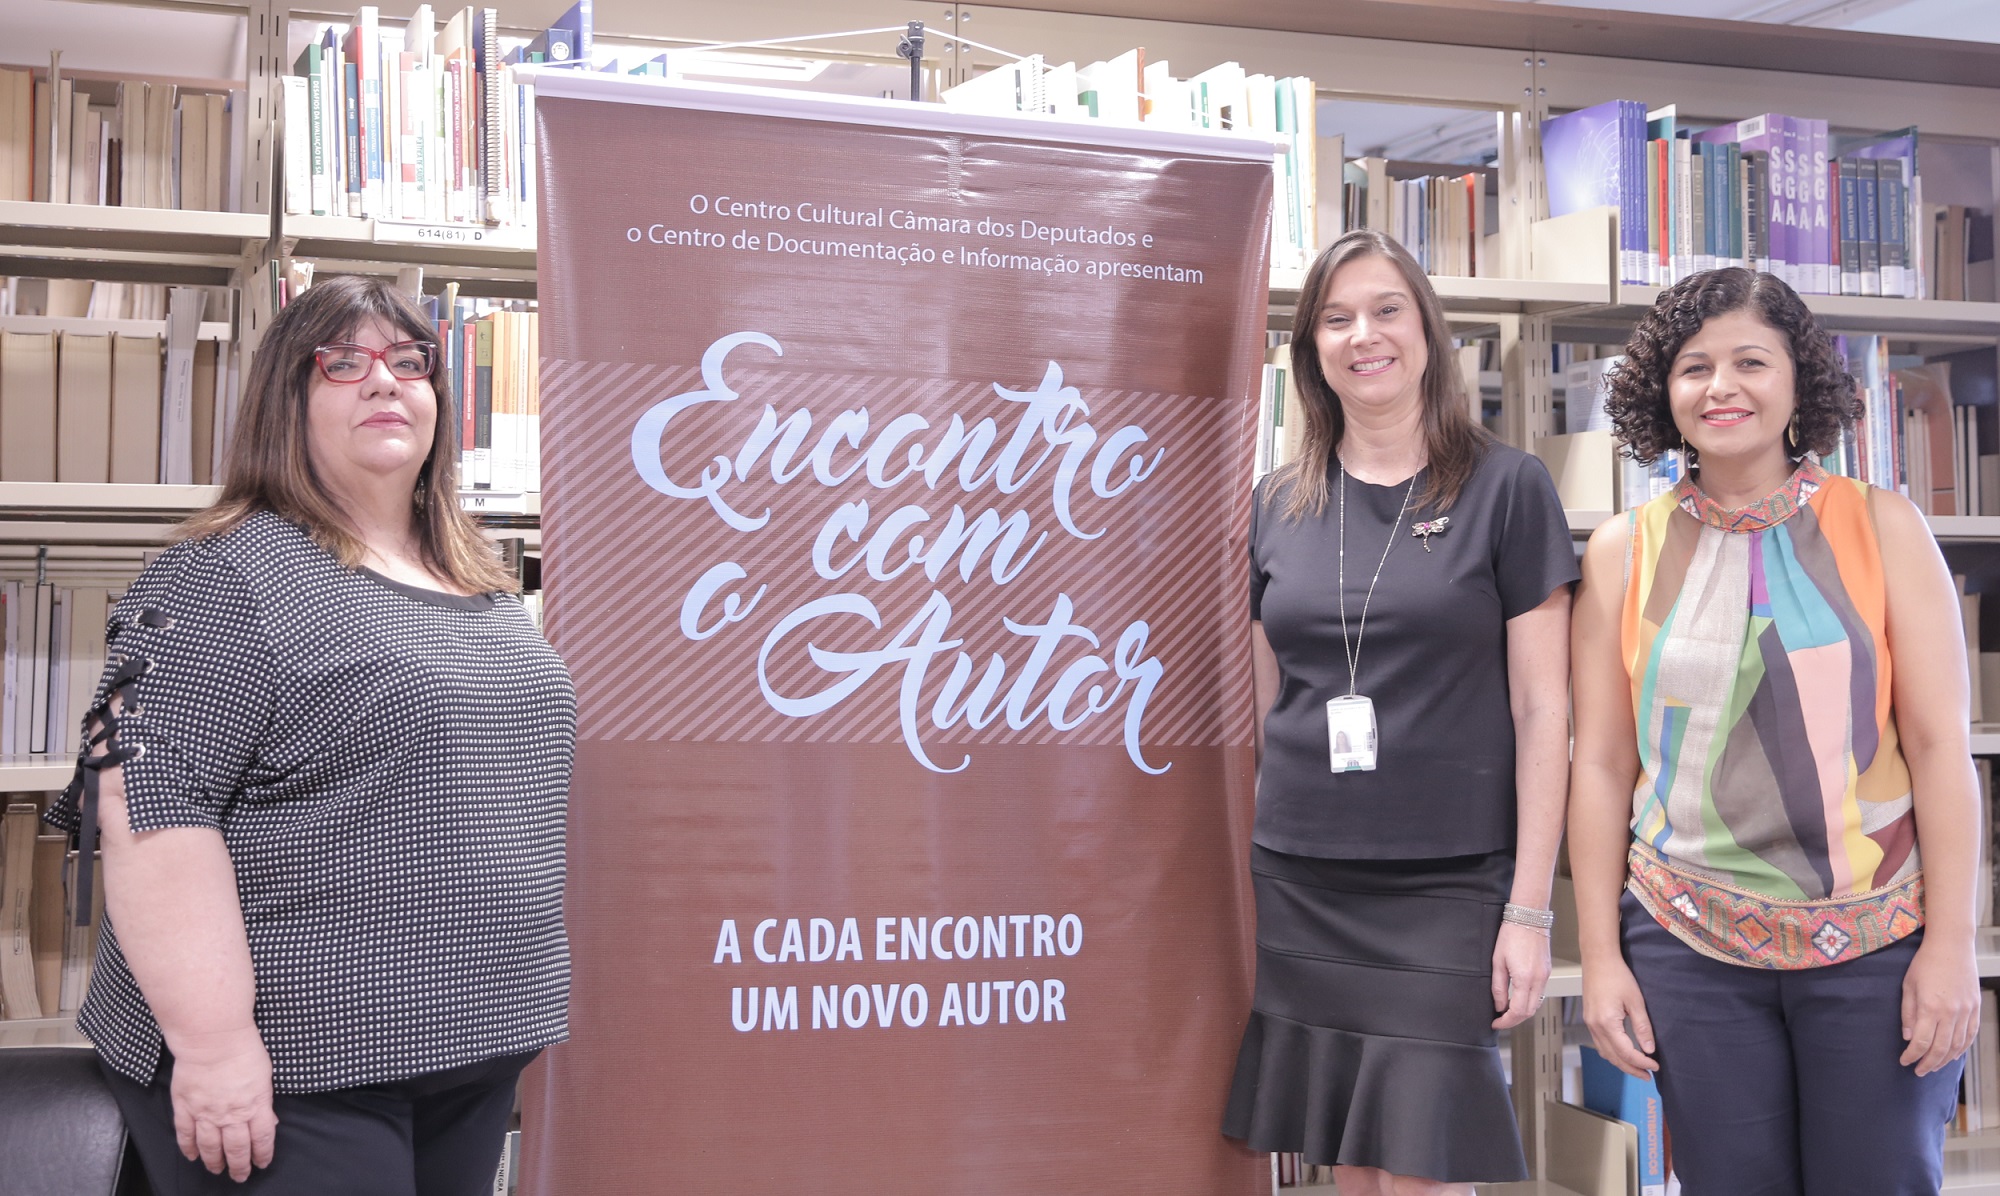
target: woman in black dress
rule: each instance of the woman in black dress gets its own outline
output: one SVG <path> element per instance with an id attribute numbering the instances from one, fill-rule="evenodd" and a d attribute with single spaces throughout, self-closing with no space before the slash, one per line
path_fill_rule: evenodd
<path id="1" fill-rule="evenodd" d="M 133 583 L 109 622 L 110 661 L 91 712 L 79 775 L 50 816 L 78 833 L 84 859 L 101 831 L 107 922 L 79 1025 L 92 1040 L 155 1190 L 473 1196 L 490 1190 L 521 1067 L 566 1034 L 568 959 L 561 917 L 564 821 L 576 709 L 568 672 L 529 621 L 490 545 L 457 505 L 455 419 L 437 378 L 437 332 L 410 300 L 379 280 L 336 278 L 308 289 L 271 323 L 251 369 L 222 497 Z"/>
<path id="2" fill-rule="evenodd" d="M 1470 1193 L 1469 1183 L 1527 1178 L 1496 1042 L 1496 1031 L 1526 1021 L 1541 1003 L 1550 964 L 1547 907 L 1566 794 L 1568 616 L 1577 560 L 1555 488 L 1540 460 L 1494 441 L 1473 423 L 1440 305 L 1419 266 L 1393 239 L 1365 229 L 1342 236 L 1307 272 L 1291 352 L 1307 428 L 1298 460 L 1263 479 L 1253 504 L 1250 615 L 1259 729 L 1258 800 L 1251 864 L 1258 914 L 1256 995 L 1225 1117 L 1225 1132 L 1262 1151 L 1302 1151 L 1308 1162 L 1333 1165 L 1342 1196 Z"/>

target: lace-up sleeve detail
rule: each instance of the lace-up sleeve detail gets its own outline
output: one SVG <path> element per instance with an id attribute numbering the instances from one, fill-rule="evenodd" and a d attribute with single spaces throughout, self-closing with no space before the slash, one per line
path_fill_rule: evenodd
<path id="1" fill-rule="evenodd" d="M 94 846 L 97 781 L 105 769 L 120 768 L 129 822 L 134 832 L 176 827 L 219 828 L 251 765 L 270 719 L 277 679 L 258 601 L 232 564 L 192 542 L 173 549 L 148 568 L 115 607 L 107 629 L 109 659 L 85 722 L 76 778 L 50 813 L 50 821 L 77 832 L 80 849 Z"/>

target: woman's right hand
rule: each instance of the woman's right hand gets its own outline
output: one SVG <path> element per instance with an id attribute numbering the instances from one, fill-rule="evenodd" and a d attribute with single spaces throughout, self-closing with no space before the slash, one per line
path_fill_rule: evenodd
<path id="1" fill-rule="evenodd" d="M 1621 958 L 1586 964 L 1583 969 L 1583 1015 L 1598 1053 L 1625 1073 L 1639 1079 L 1648 1079 L 1660 1066 L 1651 1056 L 1655 1048 L 1654 1036 L 1636 978 Z"/>
<path id="2" fill-rule="evenodd" d="M 264 1168 L 272 1162 L 277 1120 L 273 1108 L 272 1064 L 260 1034 L 252 1028 L 207 1036 L 195 1042 L 182 1041 L 175 1044 L 171 1093 L 177 1141 L 185 1158 L 200 1161 L 213 1174 L 225 1171 L 237 1182 L 247 1181 L 253 1167 Z"/>

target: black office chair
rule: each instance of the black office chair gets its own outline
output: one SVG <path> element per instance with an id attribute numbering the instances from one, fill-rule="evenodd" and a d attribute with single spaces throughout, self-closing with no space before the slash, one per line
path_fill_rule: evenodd
<path id="1" fill-rule="evenodd" d="M 25 1047 L 0 1049 L 0 1196 L 145 1196 L 149 1193 L 135 1155 L 130 1154 L 121 1113 L 100 1073 L 94 1050 L 75 1047 Z"/>

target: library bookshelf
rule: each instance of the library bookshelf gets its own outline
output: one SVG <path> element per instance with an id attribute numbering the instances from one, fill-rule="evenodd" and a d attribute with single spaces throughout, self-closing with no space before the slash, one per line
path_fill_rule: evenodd
<path id="1" fill-rule="evenodd" d="M 596 0 L 599 40 L 660 48 L 757 41 L 798 29 L 877 28 L 916 19 L 1055 62 L 1103 59 L 1136 45 L 1187 68 L 1235 58 L 1254 71 L 1319 79 L 1322 97 L 1404 101 L 1494 112 L 1501 146 L 1497 219 L 1487 255 L 1503 276 L 1434 279 L 1457 333 L 1499 340 L 1503 436 L 1523 448 L 1553 430 L 1549 348 L 1555 343 L 1620 344 L 1658 290 L 1619 284 L 1610 210 L 1547 220 L 1537 132 L 1543 116 L 1624 95 L 1680 104 L 1688 118 L 1721 120 L 1766 110 L 1805 111 L 1850 130 L 1916 124 L 1928 134 L 1992 141 L 2000 90 L 2000 47 L 1661 16 L 1557 11 L 1478 0 L 1350 0 L 1305 11 L 1287 0 L 1014 0 L 1004 5 L 918 4 L 911 0 L 778 0 L 754 7 L 681 0 Z M 232 213 L 0 202 L 0 273 L 229 287 L 229 315 L 200 332 L 238 354 L 240 377 L 272 303 L 266 279 L 282 259 L 311 260 L 319 273 L 373 273 L 424 284 L 454 280 L 471 296 L 533 298 L 536 243 L 529 227 L 430 226 L 344 217 L 288 215 L 272 188 L 282 130 L 279 75 L 290 71 L 290 23 L 329 19 L 275 0 L 211 0 L 199 9 L 240 19 L 242 89 L 253 105 L 242 190 L 248 211 Z M 175 522 L 212 500 L 215 488 L 0 483 L 0 568 L 15 568 L 41 544 L 61 551 L 66 567 L 136 568 Z M 2000 304 L 1809 295 L 1807 302 L 1835 330 L 1886 334 L 1916 345 L 2000 345 Z M 1541 1105 L 1559 1072 L 1564 1033 L 1559 999 L 1511 1037 L 1517 1105 L 1533 1173 L 1548 1174 Z M 2000 1131 L 1951 1141 L 1947 1191 L 2000 1195 Z M 538 546 L 539 494 L 472 491 L 464 501 L 499 533 Z M 29 0 L 77 10 L 76 42 L 103 38 L 103 14 L 119 5 L 165 18 L 191 9 L 181 0 Z M 52 755 L 0 759 L 0 791 L 46 791 L 67 783 L 72 761 Z M 1001 60 L 982 48 L 935 39 L 924 64 L 939 85 L 962 82 Z M 1934 517 L 1931 529 L 1949 550 L 1984 554 L 2000 543 L 2000 517 Z M 64 1019 L 0 1024 L 0 1045 L 81 1041 Z M 13 317 L 0 330 L 159 333 L 158 322 L 24 322 Z M 1289 328 L 1303 272 L 1277 271 L 1269 284 L 1270 327 Z M 892 39 L 873 50 L 810 41 L 786 52 L 895 64 Z M 1576 1196 L 1540 1179 L 1482 1189 L 1489 1196 Z M 1980 973 L 2000 977 L 2000 930 L 1981 931 Z M 1560 999 L 1581 994 L 1580 969 L 1559 961 L 1549 992 Z M 1973 728 L 1973 752 L 2000 756 L 2000 723 Z M 1586 535 L 1609 514 L 1571 511 L 1571 530 Z M 381 4 L 386 21 L 408 17 L 414 0 Z M 127 34 L 126 58 L 143 63 L 146 49 Z"/>

